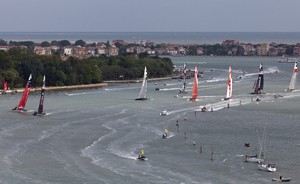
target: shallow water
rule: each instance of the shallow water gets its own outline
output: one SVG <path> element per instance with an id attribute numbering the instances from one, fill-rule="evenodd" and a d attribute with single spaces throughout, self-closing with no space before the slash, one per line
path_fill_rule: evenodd
<path id="1" fill-rule="evenodd" d="M 88 90 L 78 90 L 55 92 L 47 92 L 45 99 L 45 110 L 47 115 L 43 117 L 35 117 L 30 114 L 37 109 L 39 98 L 39 92 L 31 93 L 27 105 L 28 112 L 24 113 L 10 111 L 18 102 L 22 94 L 0 96 L 0 183 L 187 183 L 272 183 L 272 178 L 281 176 L 292 177 L 292 182 L 297 183 L 300 179 L 299 173 L 300 168 L 299 161 L 300 138 L 299 133 L 300 89 L 288 94 L 283 91 L 288 87 L 294 64 L 283 64 L 277 62 L 277 58 L 261 57 L 173 57 L 173 63 L 179 66 L 186 62 L 188 67 L 192 69 L 197 66 L 200 71 L 204 71 L 204 77 L 199 79 L 199 101 L 193 102 L 187 101 L 191 91 L 182 98 L 175 98 L 183 81 L 173 80 L 152 82 L 148 82 L 148 96 L 152 100 L 144 101 L 134 101 L 139 92 L 141 83 L 133 84 L 123 84 Z M 266 127 L 265 154 L 267 162 L 276 163 L 278 171 L 271 173 L 257 170 L 257 164 L 244 162 L 245 154 L 256 154 L 258 150 L 258 136 L 262 135 L 264 127 Z M 265 78 L 265 89 L 260 102 L 251 101 L 251 95 L 253 83 L 257 76 L 258 67 L 260 62 L 264 64 Z M 222 101 L 226 91 L 227 74 L 229 64 L 233 70 L 233 98 L 229 102 L 231 108 L 227 108 L 227 101 Z M 138 153 L 143 149 L 149 159 L 145 162 L 136 160 Z M 193 112 L 201 106 L 213 107 L 214 112 Z M 165 129 L 169 130 L 170 139 L 160 139 Z M 167 116 L 160 116 L 159 113 L 165 109 L 169 112 Z M 283 94 L 283 98 L 274 99 L 274 94 Z M 191 90 L 193 79 L 189 79 L 188 90 Z M 179 120 L 180 132 L 176 126 L 176 120 Z M 246 142 L 251 144 L 249 148 L 243 147 Z M 210 160 L 212 150 L 214 159 Z M 191 143 L 195 138 L 196 146 Z M 155 91 L 158 86 L 161 90 Z M 241 79 L 235 78 L 237 74 Z"/>

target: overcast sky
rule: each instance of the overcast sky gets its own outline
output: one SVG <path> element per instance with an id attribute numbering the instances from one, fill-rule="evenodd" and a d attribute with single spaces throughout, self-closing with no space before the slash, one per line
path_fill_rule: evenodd
<path id="1" fill-rule="evenodd" d="M 299 21 L 300 13 L 300 0 L 0 0 L 0 32 L 300 32 L 300 25 Z"/>

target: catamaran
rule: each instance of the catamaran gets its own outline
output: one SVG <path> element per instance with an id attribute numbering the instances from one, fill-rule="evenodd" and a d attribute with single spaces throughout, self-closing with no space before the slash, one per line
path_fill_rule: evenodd
<path id="1" fill-rule="evenodd" d="M 197 99 L 198 95 L 198 72 L 197 67 L 195 67 L 194 80 L 194 82 L 192 91 L 192 95 L 190 99 L 188 100 L 195 101 Z"/>
<path id="2" fill-rule="evenodd" d="M 24 108 L 25 108 L 29 94 L 31 85 L 31 81 L 32 75 L 31 73 L 30 75 L 27 82 L 26 86 L 21 99 L 19 103 L 13 110 L 26 111 Z"/>
<path id="3" fill-rule="evenodd" d="M 186 94 L 187 93 L 186 88 L 187 80 L 186 82 L 187 74 L 186 63 L 184 63 L 183 71 L 183 75 L 184 81 L 183 86 L 179 89 L 179 93 Z"/>
<path id="4" fill-rule="evenodd" d="M 260 94 L 264 93 L 262 92 L 264 85 L 264 76 L 262 63 L 260 63 L 259 70 L 259 72 L 257 80 L 255 82 L 253 88 L 254 90 L 255 91 L 250 94 Z"/>
<path id="5" fill-rule="evenodd" d="M 147 94 L 146 96 L 147 88 L 147 69 L 145 66 L 144 72 L 143 81 L 142 85 L 138 98 L 134 99 L 137 100 L 147 100 Z"/>
<path id="6" fill-rule="evenodd" d="M 229 67 L 229 72 L 227 84 L 227 88 L 226 97 L 225 96 L 224 100 L 228 100 L 232 98 L 232 89 L 233 91 L 232 86 L 232 82 L 233 84 L 232 79 L 232 70 L 230 66 Z"/>
<path id="7" fill-rule="evenodd" d="M 287 90 L 286 91 L 290 92 L 294 90 L 295 88 L 296 80 L 298 72 L 297 63 L 298 62 L 295 62 L 293 72 L 291 79 L 290 84 Z"/>
<path id="8" fill-rule="evenodd" d="M 35 116 L 42 116 L 46 114 L 47 113 L 43 112 L 44 94 L 45 96 L 45 75 L 44 75 L 42 84 L 41 89 L 41 93 L 40 100 L 39 104 L 38 111 L 36 111 L 32 114 Z"/>

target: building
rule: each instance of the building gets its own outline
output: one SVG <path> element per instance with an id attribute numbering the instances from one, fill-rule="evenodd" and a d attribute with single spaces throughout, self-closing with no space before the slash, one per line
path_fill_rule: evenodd
<path id="1" fill-rule="evenodd" d="M 11 48 L 8 46 L 0 46 L 0 50 L 8 52 L 7 51 Z"/>
<path id="2" fill-rule="evenodd" d="M 112 44 L 112 45 L 109 49 L 109 55 L 112 56 L 117 56 L 119 53 L 119 49 L 114 45 L 116 44 Z"/>
<path id="3" fill-rule="evenodd" d="M 203 55 L 204 53 L 204 49 L 202 47 L 198 47 L 196 51 L 197 55 Z"/>
<path id="4" fill-rule="evenodd" d="M 265 43 L 261 44 L 259 44 L 256 49 L 258 57 L 259 56 L 267 56 L 269 54 L 269 50 L 270 48 L 269 44 Z"/>
<path id="5" fill-rule="evenodd" d="M 293 50 L 293 55 L 296 56 L 300 56 L 300 47 L 294 47 Z"/>
<path id="6" fill-rule="evenodd" d="M 253 45 L 249 44 L 245 44 L 247 45 L 242 45 L 242 46 L 244 50 L 244 55 L 247 56 L 255 55 L 256 50 Z"/>
<path id="7" fill-rule="evenodd" d="M 64 50 L 64 55 L 69 56 L 73 55 L 72 54 L 72 47 L 65 47 Z"/>

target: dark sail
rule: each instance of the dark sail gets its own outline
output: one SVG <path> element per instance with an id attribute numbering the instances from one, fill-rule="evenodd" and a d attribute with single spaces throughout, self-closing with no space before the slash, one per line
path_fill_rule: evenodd
<path id="1" fill-rule="evenodd" d="M 35 111 L 33 115 L 43 115 L 46 113 L 43 113 L 43 105 L 44 101 L 45 89 L 45 77 L 44 75 L 43 82 L 41 88 L 41 93 L 39 105 L 38 110 L 36 113 Z"/>
<path id="2" fill-rule="evenodd" d="M 264 80 L 263 67 L 261 62 L 259 69 L 259 74 L 257 79 L 254 84 L 254 92 L 251 94 L 261 94 L 264 87 Z"/>

